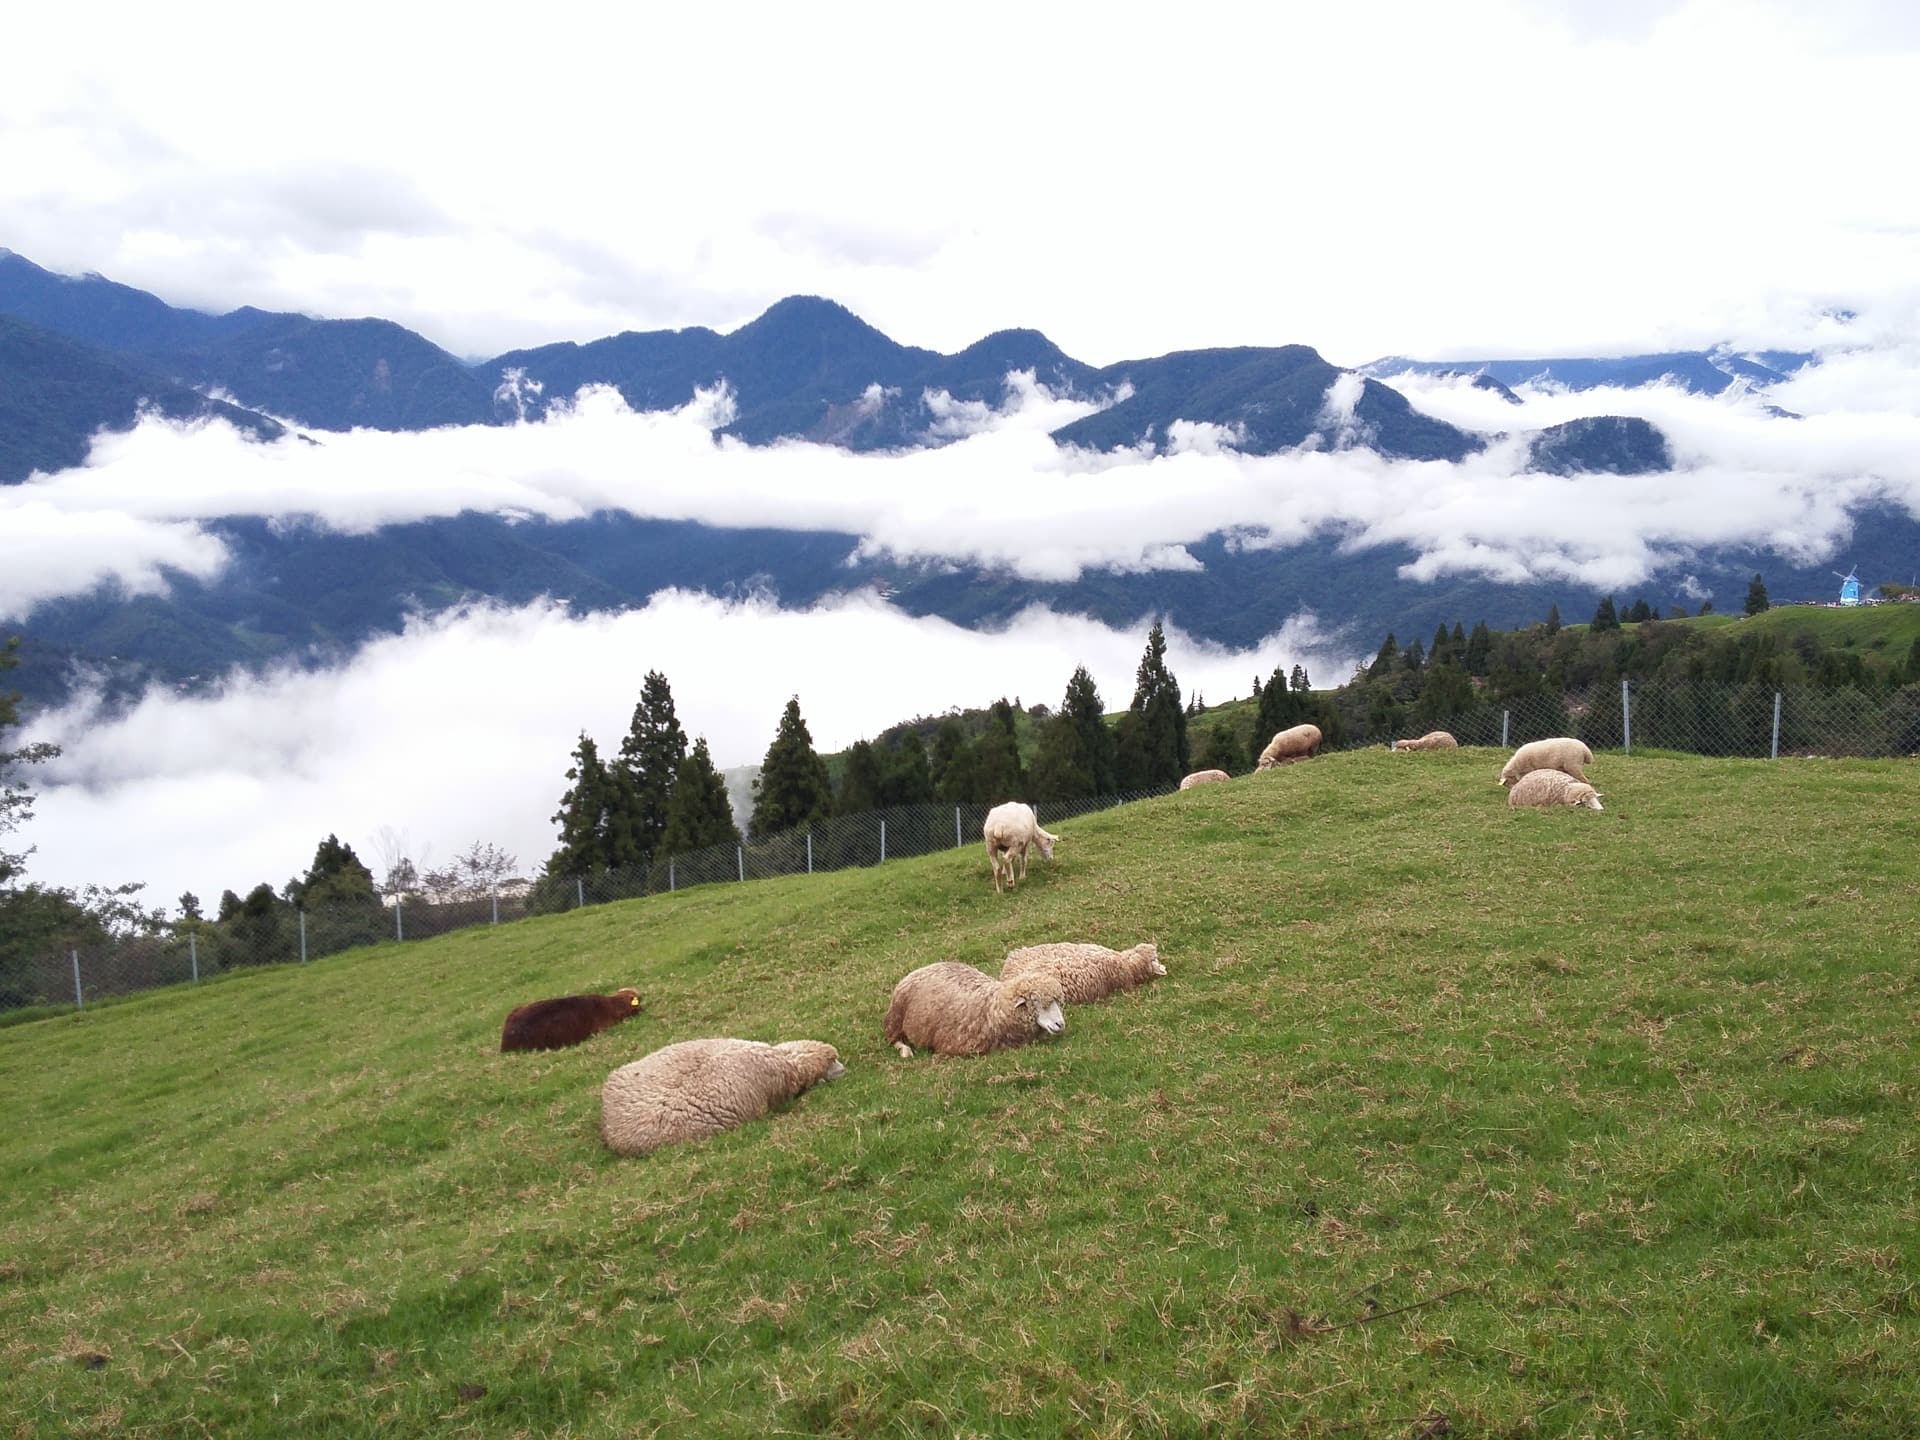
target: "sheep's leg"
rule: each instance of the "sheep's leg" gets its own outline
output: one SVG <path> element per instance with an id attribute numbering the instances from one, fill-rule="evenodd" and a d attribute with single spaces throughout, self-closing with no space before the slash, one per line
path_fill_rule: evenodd
<path id="1" fill-rule="evenodd" d="M 909 1059 L 913 1058 L 913 1052 L 910 1046 L 904 1042 L 895 1042 L 894 1047 L 902 1059 Z"/>

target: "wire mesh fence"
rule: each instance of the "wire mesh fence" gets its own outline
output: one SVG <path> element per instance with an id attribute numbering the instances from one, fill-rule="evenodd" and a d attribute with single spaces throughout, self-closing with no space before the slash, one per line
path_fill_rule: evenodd
<path id="1" fill-rule="evenodd" d="M 283 904 L 219 921 L 180 921 L 168 933 L 0 945 L 0 1013 L 34 1007 L 68 1008 L 161 986 L 195 982 L 269 965 L 304 963 L 351 948 L 402 945 L 466 928 L 701 886 L 864 867 L 980 843 L 987 803 L 903 806 L 829 819 L 782 833 L 660 858 L 650 866 L 511 883 L 492 893 L 433 899 L 411 894 L 305 909 Z M 1920 685 L 1880 691 L 1702 684 L 1596 686 L 1583 695 L 1546 693 L 1426 716 L 1341 716 L 1345 749 L 1446 729 L 1463 745 L 1506 748 L 1557 735 L 1573 735 L 1597 750 L 1657 749 L 1703 755 L 1775 759 L 1794 756 L 1883 757 L 1920 754 Z M 1098 797 L 1033 802 L 1043 826 L 1172 791 L 1165 786 Z"/>

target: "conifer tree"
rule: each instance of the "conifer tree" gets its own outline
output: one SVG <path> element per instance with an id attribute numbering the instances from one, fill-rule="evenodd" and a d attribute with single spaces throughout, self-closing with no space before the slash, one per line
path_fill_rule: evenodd
<path id="1" fill-rule="evenodd" d="M 705 736 L 700 736 L 679 768 L 656 856 L 661 857 L 687 853 L 720 844 L 739 845 L 741 841 L 724 780 L 713 764 Z"/>
<path id="2" fill-rule="evenodd" d="M 1115 738 L 1104 717 L 1104 706 L 1095 682 L 1083 665 L 1075 669 L 1066 686 L 1060 713 L 1072 726 L 1078 741 L 1077 754 L 1087 776 L 1088 794 L 1095 796 L 1113 794 L 1119 787 L 1115 756 Z"/>
<path id="3" fill-rule="evenodd" d="M 1609 594 L 1600 601 L 1590 625 L 1590 632 L 1597 633 L 1617 629 L 1620 625 L 1613 597 Z"/>
<path id="4" fill-rule="evenodd" d="M 1205 732 L 1195 763 L 1197 769 L 1220 769 L 1232 774 L 1242 773 L 1249 768 L 1248 756 L 1237 726 L 1222 723 L 1212 726 Z"/>
<path id="5" fill-rule="evenodd" d="M 1296 663 L 1291 672 L 1291 688 L 1293 693 L 1298 696 L 1304 696 L 1310 691 L 1311 687 L 1309 675 L 1303 665 Z M 1456 640 L 1459 638 L 1456 626 Z"/>
<path id="6" fill-rule="evenodd" d="M 687 738 L 678 721 L 669 682 L 661 672 L 649 671 L 644 678 L 642 693 L 632 715 L 629 731 L 622 741 L 614 776 L 616 799 L 610 810 L 608 843 L 610 863 L 617 866 L 646 864 L 658 848 L 678 771 L 687 754 Z"/>
<path id="7" fill-rule="evenodd" d="M 1047 800 L 1087 798 L 1095 793 L 1079 732 L 1069 716 L 1062 712 L 1041 723 L 1034 761 L 1028 772 L 1028 786 L 1032 799 Z"/>
<path id="8" fill-rule="evenodd" d="M 1403 654 L 1403 665 L 1405 669 L 1416 674 L 1421 671 L 1425 663 L 1425 653 L 1421 642 L 1416 638 L 1408 649 Z"/>
<path id="9" fill-rule="evenodd" d="M 1467 639 L 1464 652 L 1464 665 L 1468 675 L 1484 677 L 1487 672 L 1492 650 L 1491 635 L 1484 621 L 1478 621 Z"/>
<path id="10" fill-rule="evenodd" d="M 943 720 L 936 733 L 931 763 L 931 774 L 938 798 L 947 802 L 966 803 L 974 799 L 974 775 L 973 752 L 963 727 L 956 717 L 950 716 Z"/>
<path id="11" fill-rule="evenodd" d="M 1016 724 L 1013 706 L 1003 696 L 991 706 L 987 730 L 973 743 L 974 789 L 973 798 L 983 803 L 994 804 L 1021 797 L 1026 779 L 1018 749 Z"/>
<path id="12" fill-rule="evenodd" d="M 1753 578 L 1746 598 L 1744 614 L 1749 616 L 1765 612 L 1771 607 L 1767 591 L 1760 574 L 1756 573 Z"/>
<path id="13" fill-rule="evenodd" d="M 1367 668 L 1366 675 L 1368 679 L 1377 679 L 1388 675 L 1398 659 L 1399 649 L 1394 633 L 1389 631 L 1374 660 Z"/>
<path id="14" fill-rule="evenodd" d="M 1290 691 L 1288 681 L 1278 665 L 1266 685 L 1258 691 L 1258 702 L 1254 730 L 1254 738 L 1263 747 L 1272 735 L 1301 722 L 1305 703 L 1298 691 Z"/>
<path id="15" fill-rule="evenodd" d="M 1436 665 L 1446 663 L 1451 656 L 1451 640 L 1444 622 L 1438 625 L 1427 655 L 1428 663 Z"/>
<path id="16" fill-rule="evenodd" d="M 286 889 L 289 902 L 301 908 L 316 909 L 324 905 L 364 903 L 378 905 L 378 899 L 371 870 L 359 860 L 352 847 L 339 841 L 331 832 L 317 847 L 314 859 L 304 877 L 291 883 Z"/>
<path id="17" fill-rule="evenodd" d="M 878 755 L 870 742 L 862 738 L 849 748 L 833 813 L 841 816 L 865 813 L 881 807 L 882 773 Z"/>
<path id="18" fill-rule="evenodd" d="M 796 696 L 790 699 L 754 784 L 755 801 L 749 827 L 750 836 L 759 838 L 824 818 L 831 812 L 832 798 L 826 765 L 814 748 Z"/>
<path id="19" fill-rule="evenodd" d="M 608 817 L 612 795 L 612 780 L 598 756 L 596 743 L 582 731 L 565 778 L 572 783 L 561 799 L 559 811 L 551 818 L 560 828 L 559 846 L 546 865 L 548 875 L 584 876 L 604 871 L 608 865 Z"/>
<path id="20" fill-rule="evenodd" d="M 1629 610 L 1626 618 L 1629 623 L 1640 623 L 1651 619 L 1653 613 L 1644 597 L 1638 598 Z"/>
<path id="21" fill-rule="evenodd" d="M 1551 605 L 1546 621 L 1545 629 L 1547 636 L 1551 637 L 1557 634 L 1562 626 L 1561 616 L 1556 604 Z"/>
<path id="22" fill-rule="evenodd" d="M 1143 789 L 1154 783 L 1150 777 L 1152 770 L 1145 742 L 1142 718 L 1136 710 L 1129 709 L 1119 717 L 1113 733 L 1116 788 L 1120 793 Z"/>
<path id="23" fill-rule="evenodd" d="M 1141 742 L 1145 758 L 1145 770 L 1139 784 L 1146 786 L 1175 783 L 1191 770 L 1185 713 L 1182 707 L 1177 679 L 1165 665 L 1165 640 L 1161 622 L 1154 622 L 1137 673 L 1136 691 L 1130 710 L 1141 718 Z"/>
<path id="24" fill-rule="evenodd" d="M 881 804 L 885 806 L 919 805 L 934 800 L 935 792 L 927 751 L 917 731 L 909 729 L 882 756 Z"/>

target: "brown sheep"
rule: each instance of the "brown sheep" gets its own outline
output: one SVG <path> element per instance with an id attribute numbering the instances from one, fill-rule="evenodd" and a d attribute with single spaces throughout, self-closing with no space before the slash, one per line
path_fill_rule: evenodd
<path id="1" fill-rule="evenodd" d="M 1051 975 L 1035 974 L 1004 982 L 960 962 L 937 962 L 912 971 L 896 985 L 884 1023 L 885 1039 L 905 1058 L 911 1058 L 913 1045 L 950 1055 L 982 1055 L 994 1050 L 1022 1046 L 1044 1034 L 1057 1035 L 1065 1030 L 1063 987 Z"/>
<path id="2" fill-rule="evenodd" d="M 504 1021 L 500 1048 L 502 1052 L 552 1050 L 573 1046 L 632 1017 L 643 1008 L 638 990 L 624 987 L 613 994 L 584 994 L 530 1002 L 514 1008 Z"/>
<path id="3" fill-rule="evenodd" d="M 1180 783 L 1179 789 L 1183 791 L 1199 786 L 1227 781 L 1231 778 L 1227 771 L 1219 769 L 1208 769 L 1195 772 L 1184 777 Z"/>
<path id="4" fill-rule="evenodd" d="M 1395 751 L 1425 751 L 1457 748 L 1458 744 L 1457 739 L 1449 732 L 1442 730 L 1436 730 L 1416 738 L 1393 741 L 1390 748 Z"/>
<path id="5" fill-rule="evenodd" d="M 607 1147 L 624 1156 L 645 1155 L 660 1146 L 711 1137 L 755 1119 L 820 1082 L 836 1079 L 846 1072 L 832 1045 L 804 1039 L 776 1044 L 729 1038 L 686 1040 L 663 1048 L 611 1072 L 603 1086 L 601 1132 Z"/>
<path id="6" fill-rule="evenodd" d="M 1267 770 L 1281 764 L 1313 757 L 1321 746 L 1323 738 L 1320 728 L 1310 723 L 1305 723 L 1277 732 L 1262 751 L 1256 769 Z"/>

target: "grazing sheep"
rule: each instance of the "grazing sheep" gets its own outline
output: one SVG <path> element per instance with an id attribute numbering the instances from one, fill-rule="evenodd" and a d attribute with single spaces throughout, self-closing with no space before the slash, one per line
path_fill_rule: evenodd
<path id="1" fill-rule="evenodd" d="M 1451 733 L 1443 730 L 1436 730 L 1414 739 L 1405 739 L 1393 741 L 1390 748 L 1396 751 L 1425 751 L 1457 748 L 1459 742 Z"/>
<path id="2" fill-rule="evenodd" d="M 611 1072 L 603 1085 L 601 1125 L 602 1140 L 618 1154 L 637 1157 L 665 1145 L 710 1137 L 764 1115 L 771 1107 L 796 1096 L 818 1082 L 835 1079 L 846 1072 L 832 1045 L 804 1039 L 775 1045 L 741 1039 L 713 1038 L 674 1043 Z"/>
<path id="3" fill-rule="evenodd" d="M 1060 982 L 1067 1003 L 1086 1003 L 1139 986 L 1167 973 L 1153 943 L 1142 943 L 1122 952 L 1092 943 L 1058 942 L 1015 949 L 1006 957 L 1001 974 L 1003 984 L 1027 975 L 1048 974 Z"/>
<path id="4" fill-rule="evenodd" d="M 1318 725 L 1305 723 L 1277 732 L 1259 755 L 1257 770 L 1267 770 L 1281 764 L 1313 757 L 1318 751 L 1324 738 Z"/>
<path id="5" fill-rule="evenodd" d="M 905 1058 L 912 1058 L 913 1045 L 941 1054 L 976 1055 L 1027 1044 L 1041 1034 L 1057 1035 L 1065 1030 L 1063 986 L 1049 974 L 1033 974 L 1005 982 L 959 962 L 939 962 L 918 968 L 896 984 L 884 1022 L 885 1039 Z"/>
<path id="6" fill-rule="evenodd" d="M 1601 795 L 1591 785 L 1557 769 L 1536 769 L 1528 772 L 1515 783 L 1509 793 L 1509 807 L 1552 808 L 1561 806 L 1582 807 L 1602 812 Z"/>
<path id="7" fill-rule="evenodd" d="M 624 987 L 613 994 L 584 994 L 530 1002 L 514 1008 L 504 1022 L 500 1048 L 502 1052 L 553 1050 L 573 1046 L 632 1017 L 643 1008 L 638 990 Z"/>
<path id="8" fill-rule="evenodd" d="M 983 835 L 992 868 L 996 893 L 1001 893 L 1003 871 L 1008 889 L 1016 884 L 1014 869 L 1016 858 L 1019 866 L 1018 878 L 1025 879 L 1029 848 L 1037 847 L 1044 858 L 1051 860 L 1054 846 L 1061 838 L 1042 829 L 1031 805 L 1010 801 L 997 806 L 987 814 L 983 827 Z"/>
<path id="9" fill-rule="evenodd" d="M 1184 777 L 1180 783 L 1179 789 L 1183 791 L 1199 786 L 1227 781 L 1231 778 L 1228 772 L 1220 769 L 1209 769 L 1192 773 Z"/>
<path id="10" fill-rule="evenodd" d="M 1500 772 L 1499 785 L 1509 787 L 1528 772 L 1544 769 L 1560 770 L 1581 781 L 1585 780 L 1585 766 L 1593 762 L 1592 752 L 1582 741 L 1568 737 L 1557 737 L 1527 743 L 1519 747 Z"/>

